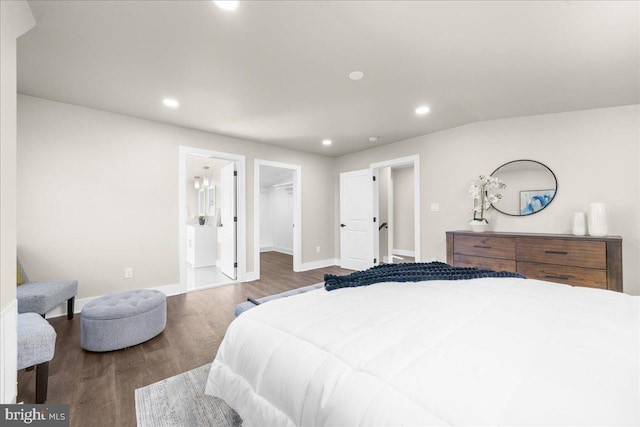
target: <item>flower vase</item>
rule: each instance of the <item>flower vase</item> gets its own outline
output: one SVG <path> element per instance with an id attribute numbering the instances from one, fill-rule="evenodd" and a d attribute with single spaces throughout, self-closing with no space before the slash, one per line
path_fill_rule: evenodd
<path id="1" fill-rule="evenodd" d="M 489 225 L 486 219 L 476 220 L 478 219 L 474 219 L 469 222 L 469 223 L 473 232 L 483 232 L 487 231 Z"/>

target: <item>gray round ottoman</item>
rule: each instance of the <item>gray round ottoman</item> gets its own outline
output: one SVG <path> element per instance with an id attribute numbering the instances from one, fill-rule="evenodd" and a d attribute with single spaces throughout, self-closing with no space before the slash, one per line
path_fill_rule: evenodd
<path id="1" fill-rule="evenodd" d="M 128 291 L 116 294 L 105 295 L 94 300 L 84 306 L 81 311 L 81 348 L 96 352 L 106 352 L 136 345 L 151 339 L 163 331 L 166 325 L 166 295 L 158 290 L 144 290 Z"/>

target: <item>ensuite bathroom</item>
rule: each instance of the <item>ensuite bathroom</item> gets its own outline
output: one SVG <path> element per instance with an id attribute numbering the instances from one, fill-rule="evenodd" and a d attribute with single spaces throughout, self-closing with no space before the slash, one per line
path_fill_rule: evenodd
<path id="1" fill-rule="evenodd" d="M 232 161 L 199 156 L 188 155 L 186 165 L 186 257 L 187 285 L 190 289 L 199 288 L 233 282 L 235 278 L 233 273 L 225 272 L 221 267 L 225 248 L 221 229 L 226 225 L 222 223 L 220 186 L 221 182 L 221 171 L 226 167 L 233 167 Z"/>

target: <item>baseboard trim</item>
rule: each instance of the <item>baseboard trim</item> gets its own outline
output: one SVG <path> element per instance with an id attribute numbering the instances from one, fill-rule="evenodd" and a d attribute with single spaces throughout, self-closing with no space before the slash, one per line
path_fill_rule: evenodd
<path id="1" fill-rule="evenodd" d="M 299 272 L 307 271 L 316 269 L 339 265 L 339 260 L 335 259 L 328 259 L 303 263 L 300 265 Z"/>
<path id="2" fill-rule="evenodd" d="M 244 277 L 243 282 L 249 282 L 259 280 L 259 274 L 256 272 L 247 272 Z"/>
<path id="3" fill-rule="evenodd" d="M 392 254 L 403 256 L 415 257 L 415 251 L 410 250 L 398 249 L 392 249 Z"/>
<path id="4" fill-rule="evenodd" d="M 168 296 L 172 296 L 215 287 L 244 282 L 259 280 L 259 276 L 257 272 L 247 272 L 241 280 L 231 281 L 206 287 L 200 287 L 196 289 L 188 289 L 184 286 L 180 284 L 175 284 L 148 288 L 162 291 Z M 325 260 L 315 261 L 301 264 L 299 271 L 301 272 L 330 266 L 339 265 L 338 259 L 327 259 Z M 66 302 L 45 313 L 47 318 L 52 318 L 67 315 Z M 84 306 L 91 301 L 102 296 L 89 297 L 80 299 L 76 298 L 74 308 L 74 313 L 80 313 Z"/>
<path id="5" fill-rule="evenodd" d="M 180 284 L 174 284 L 172 285 L 168 285 L 159 287 L 151 288 L 152 289 L 158 290 L 163 292 L 164 293 L 168 296 L 178 295 L 184 293 L 188 292 L 187 291 L 186 287 Z"/>
<path id="6" fill-rule="evenodd" d="M 268 247 L 260 248 L 260 253 L 267 252 L 277 252 L 289 255 L 293 255 L 293 249 L 276 246 L 272 246 Z"/>
<path id="7" fill-rule="evenodd" d="M 16 403 L 17 393 L 17 300 L 13 299 L 0 313 L 0 403 L 5 404 L 11 404 Z"/>
<path id="8" fill-rule="evenodd" d="M 168 296 L 178 295 L 190 291 L 180 284 L 174 284 L 164 286 L 147 288 L 161 291 Z M 46 318 L 53 318 L 67 315 L 67 303 L 65 302 L 46 313 Z M 78 314 L 86 304 L 97 298 L 99 298 L 107 294 L 103 294 L 103 295 L 78 299 L 76 298 L 74 306 L 74 313 Z"/>
<path id="9" fill-rule="evenodd" d="M 46 318 L 53 318 L 62 316 L 67 314 L 67 302 L 65 302 L 48 311 L 45 315 Z M 87 298 L 82 298 L 80 299 L 76 298 L 74 304 L 74 313 L 80 313 L 84 305 L 85 305 L 94 299 L 99 297 L 89 297 Z"/>

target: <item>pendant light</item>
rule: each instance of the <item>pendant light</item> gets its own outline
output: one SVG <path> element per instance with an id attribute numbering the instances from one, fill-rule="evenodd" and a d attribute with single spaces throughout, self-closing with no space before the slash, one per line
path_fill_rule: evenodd
<path id="1" fill-rule="evenodd" d="M 207 188 L 210 186 L 211 182 L 209 175 L 209 171 L 210 167 L 209 166 L 205 166 L 202 168 L 206 171 L 205 172 L 203 176 L 203 185 L 206 189 Z"/>

